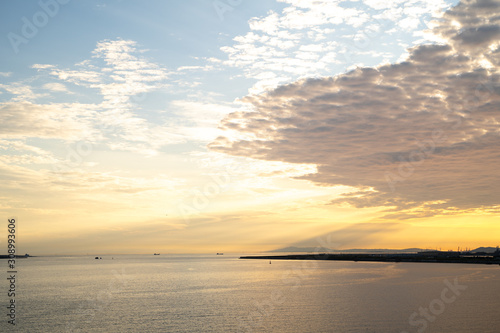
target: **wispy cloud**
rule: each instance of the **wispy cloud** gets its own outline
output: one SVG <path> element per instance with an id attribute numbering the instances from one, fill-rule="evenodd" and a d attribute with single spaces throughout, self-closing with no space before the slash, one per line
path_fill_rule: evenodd
<path id="1" fill-rule="evenodd" d="M 36 93 L 31 85 L 24 82 L 15 82 L 7 84 L 0 84 L 0 91 L 3 90 L 12 95 L 11 101 L 33 101 L 41 97 L 47 96 L 47 94 L 40 93 Z"/>
<path id="2" fill-rule="evenodd" d="M 43 94 L 35 93 L 33 87 L 19 83 L 1 84 L 0 88 L 14 95 L 12 99 L 0 105 L 4 113 L 5 119 L 0 126 L 5 127 L 1 137 L 8 138 L 20 137 L 49 138 L 68 140 L 83 140 L 101 143 L 112 149 L 132 151 L 151 155 L 164 145 L 183 141 L 179 134 L 174 134 L 169 125 L 150 122 L 144 115 L 140 114 L 136 101 L 141 99 L 145 94 L 168 87 L 168 70 L 140 56 L 145 51 L 140 49 L 134 41 L 117 39 L 119 40 L 105 40 L 98 43 L 90 58 L 75 64 L 73 68 L 61 69 L 52 64 L 36 64 L 31 67 L 40 72 L 39 77 L 51 78 L 60 81 L 46 83 L 41 86 L 47 93 Z M 103 98 L 100 103 L 67 103 L 35 104 L 36 101 L 50 93 L 68 93 L 71 85 L 97 90 L 96 96 Z"/>
<path id="3" fill-rule="evenodd" d="M 500 177 L 496 169 L 499 162 L 498 149 L 500 138 L 498 111 L 500 104 L 500 76 L 497 70 L 500 60 L 498 16 L 500 12 L 500 2 L 491 0 L 463 1 L 445 14 L 432 31 L 446 43 L 417 46 L 409 50 L 409 57 L 404 62 L 371 68 L 360 68 L 340 76 L 317 79 L 304 79 L 259 95 L 249 95 L 242 100 L 252 107 L 252 112 L 238 112 L 230 114 L 219 126 L 228 132 L 210 144 L 211 149 L 229 154 L 292 163 L 308 163 L 317 165 L 319 172 L 301 177 L 322 185 L 343 185 L 359 188 L 358 192 L 336 199 L 333 203 L 347 202 L 358 207 L 388 206 L 393 208 L 392 218 L 419 217 L 459 212 L 481 208 L 495 210 L 500 203 Z M 372 5 L 383 9 L 384 5 L 377 1 L 369 1 Z M 433 6 L 429 1 L 422 3 Z"/>
<path id="4" fill-rule="evenodd" d="M 72 141 L 94 136 L 96 134 L 93 128 L 92 120 L 96 113 L 92 106 L 69 104 L 50 104 L 44 105 L 27 102 L 7 102 L 0 104 L 0 111 L 2 115 L 2 121 L 0 124 L 0 138 L 15 139 L 36 138 L 49 139 L 59 139 Z"/>
<path id="5" fill-rule="evenodd" d="M 72 93 L 68 91 L 65 85 L 60 83 L 53 82 L 51 83 L 47 83 L 42 86 L 42 88 L 49 90 L 53 92 L 57 92 Z"/>

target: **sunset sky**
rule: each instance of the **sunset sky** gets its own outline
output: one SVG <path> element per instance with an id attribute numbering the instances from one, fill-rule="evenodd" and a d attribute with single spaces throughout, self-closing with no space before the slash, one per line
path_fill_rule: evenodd
<path id="1" fill-rule="evenodd" d="M 5 222 L 0 243 L 5 245 L 8 218 L 17 218 L 18 251 L 34 254 L 258 252 L 290 246 L 348 248 L 435 248 L 450 249 L 499 245 L 500 241 L 500 97 L 500 0 L 447 1 L 441 0 L 322 0 L 197 0 L 183 1 L 75 0 L 1 1 L 0 88 L 0 211 Z"/>

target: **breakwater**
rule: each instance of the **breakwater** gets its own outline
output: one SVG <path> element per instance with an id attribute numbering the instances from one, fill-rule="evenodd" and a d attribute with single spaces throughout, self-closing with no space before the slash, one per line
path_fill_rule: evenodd
<path id="1" fill-rule="evenodd" d="M 426 254 L 425 252 L 414 254 L 372 254 L 368 253 L 364 254 L 336 254 L 328 253 L 306 254 L 273 255 L 251 256 L 241 256 L 240 259 L 253 259 L 276 260 L 326 260 L 349 261 L 392 262 L 414 262 L 437 263 L 451 263 L 474 264 L 500 264 L 500 256 L 490 255 L 459 254 L 455 253 L 447 254 L 446 252 L 438 253 L 432 253 Z"/>

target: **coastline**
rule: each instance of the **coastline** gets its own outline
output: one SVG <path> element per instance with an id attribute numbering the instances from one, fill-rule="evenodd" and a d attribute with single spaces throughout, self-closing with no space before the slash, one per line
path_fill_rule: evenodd
<path id="1" fill-rule="evenodd" d="M 436 255 L 416 254 L 339 254 L 319 253 L 317 254 L 301 254 L 279 255 L 249 256 L 241 256 L 240 259 L 253 259 L 276 260 L 325 260 L 348 261 L 381 262 L 412 262 L 435 263 L 448 263 L 471 264 L 481 264 L 492 265 L 496 264 L 500 265 L 500 257 L 491 255 L 472 255 L 468 254 L 460 255 L 452 255 L 440 254 Z"/>
<path id="2" fill-rule="evenodd" d="M 26 258 L 31 257 L 33 256 L 19 255 L 13 255 L 15 256 L 7 255 L 0 255 L 0 259 L 12 259 L 13 257 L 18 258 Z"/>

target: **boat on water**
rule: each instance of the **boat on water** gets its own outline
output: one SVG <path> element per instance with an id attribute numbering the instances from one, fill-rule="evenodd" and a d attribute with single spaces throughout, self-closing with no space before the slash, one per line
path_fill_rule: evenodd
<path id="1" fill-rule="evenodd" d="M 223 255 L 225 253 L 217 253 L 217 255 Z"/>
<path id="2" fill-rule="evenodd" d="M 154 253 L 154 255 L 160 255 L 160 253 Z"/>

